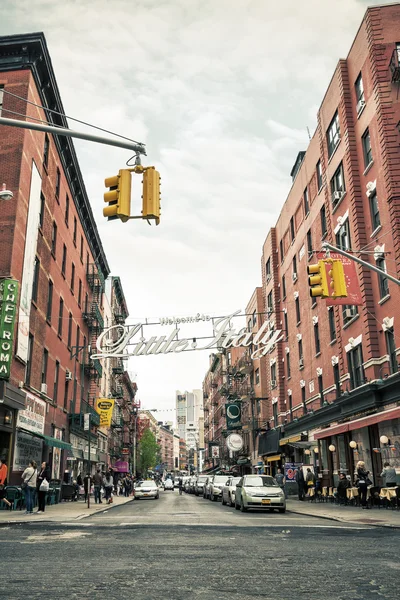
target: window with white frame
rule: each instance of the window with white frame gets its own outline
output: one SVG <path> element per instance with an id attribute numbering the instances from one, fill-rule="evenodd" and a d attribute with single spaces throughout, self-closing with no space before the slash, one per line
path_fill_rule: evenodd
<path id="1" fill-rule="evenodd" d="M 298 295 L 295 299 L 295 304 L 296 318 L 297 324 L 300 323 L 301 319 L 300 304 L 299 298 Z"/>
<path id="2" fill-rule="evenodd" d="M 364 106 L 365 102 L 364 90 L 362 77 L 361 73 L 360 73 L 355 83 L 355 87 L 357 103 L 357 112 L 360 112 L 361 108 Z"/>
<path id="3" fill-rule="evenodd" d="M 317 179 L 317 183 L 318 191 L 322 188 L 323 182 L 322 168 L 321 161 L 319 160 L 316 166 Z"/>
<path id="4" fill-rule="evenodd" d="M 286 374 L 288 379 L 290 379 L 291 375 L 291 366 L 290 357 L 290 353 L 289 351 L 286 355 Z"/>
<path id="5" fill-rule="evenodd" d="M 356 305 L 343 305 L 342 312 L 343 310 L 343 324 L 345 325 L 353 319 L 358 313 L 358 309 Z"/>
<path id="6" fill-rule="evenodd" d="M 345 251 L 351 249 L 350 224 L 347 218 L 342 224 L 339 229 L 336 233 L 336 246 L 341 249 Z"/>
<path id="7" fill-rule="evenodd" d="M 330 330 L 330 341 L 332 342 L 336 341 L 337 337 L 336 338 L 336 333 L 335 316 L 333 308 L 328 309 L 329 332 Z"/>
<path id="8" fill-rule="evenodd" d="M 327 133 L 328 157 L 331 157 L 338 144 L 340 140 L 340 128 L 338 112 L 336 112 L 328 128 Z"/>
<path id="9" fill-rule="evenodd" d="M 364 167 L 367 168 L 373 161 L 373 160 L 369 130 L 368 127 L 362 136 L 362 142 L 364 161 Z"/>
<path id="10" fill-rule="evenodd" d="M 269 257 L 266 263 L 266 276 L 267 282 L 271 277 L 271 261 Z"/>
<path id="11" fill-rule="evenodd" d="M 273 389 L 277 387 L 277 377 L 276 364 L 275 362 L 270 366 L 271 380 L 271 388 Z"/>
<path id="12" fill-rule="evenodd" d="M 272 291 L 268 294 L 267 299 L 267 308 L 268 312 L 273 312 L 273 295 Z"/>
<path id="13" fill-rule="evenodd" d="M 309 201 L 308 188 L 306 187 L 303 193 L 304 207 L 304 213 L 306 217 L 309 213 Z"/>
<path id="14" fill-rule="evenodd" d="M 379 282 L 380 299 L 384 298 L 389 295 L 389 288 L 388 279 L 385 274 L 381 273 L 383 274 L 378 274 Z M 376 259 L 376 266 L 382 271 L 386 274 L 386 266 L 384 257 L 380 255 L 380 257 Z"/>
<path id="15" fill-rule="evenodd" d="M 371 219 L 372 230 L 374 231 L 381 225 L 380 216 L 377 197 L 376 190 L 374 192 L 370 194 L 369 199 L 369 203 Z"/>
<path id="16" fill-rule="evenodd" d="M 314 333 L 315 351 L 316 355 L 320 354 L 321 350 L 320 342 L 319 327 L 318 323 L 315 323 L 314 326 Z"/>
<path id="17" fill-rule="evenodd" d="M 394 328 L 392 327 L 385 330 L 385 339 L 386 343 L 387 353 L 389 357 L 390 373 L 392 374 L 398 372 L 398 367 L 396 347 L 394 332 Z"/>
<path id="18" fill-rule="evenodd" d="M 351 388 L 354 389 L 364 384 L 365 378 L 363 364 L 362 345 L 360 344 L 354 348 L 350 350 L 347 354 L 349 374 L 350 374 L 350 380 Z"/>
<path id="19" fill-rule="evenodd" d="M 321 230 L 321 234 L 323 238 L 327 233 L 327 229 L 326 212 L 325 204 L 321 206 L 320 212 Z"/>
<path id="20" fill-rule="evenodd" d="M 303 366 L 304 357 L 303 354 L 303 348 L 302 339 L 298 340 L 298 346 L 299 364 L 301 366 Z"/>
<path id="21" fill-rule="evenodd" d="M 344 176 L 343 163 L 340 163 L 339 167 L 338 167 L 333 176 L 330 183 L 331 191 L 331 197 L 333 208 L 339 203 L 343 196 L 346 190 Z"/>

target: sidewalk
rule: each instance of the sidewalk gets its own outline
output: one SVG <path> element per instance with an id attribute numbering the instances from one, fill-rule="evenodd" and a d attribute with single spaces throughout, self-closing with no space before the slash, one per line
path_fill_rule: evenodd
<path id="1" fill-rule="evenodd" d="M 90 498 L 90 509 L 87 508 L 87 504 L 81 500 L 77 502 L 63 502 L 46 507 L 45 513 L 38 514 L 35 512 L 31 515 L 24 514 L 24 509 L 12 511 L 6 510 L 0 510 L 0 528 L 12 524 L 17 524 L 37 522 L 51 522 L 78 521 L 89 517 L 96 513 L 100 513 L 111 509 L 115 506 L 120 506 L 134 500 L 133 496 L 126 498 L 122 496 L 113 496 L 113 504 L 109 505 L 103 500 L 102 504 L 95 504 L 94 499 Z"/>
<path id="2" fill-rule="evenodd" d="M 364 510 L 360 507 L 338 505 L 333 503 L 327 503 L 304 501 L 299 501 L 295 499 L 289 499 L 287 502 L 287 511 L 294 513 L 333 520 L 345 523 L 350 523 L 362 525 L 367 525 L 383 527 L 400 528 L 400 510 L 375 507 L 369 510 Z"/>

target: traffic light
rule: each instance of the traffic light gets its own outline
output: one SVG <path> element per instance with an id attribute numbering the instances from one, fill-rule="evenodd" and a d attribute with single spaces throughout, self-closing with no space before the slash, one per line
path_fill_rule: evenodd
<path id="1" fill-rule="evenodd" d="M 309 275 L 308 279 L 310 288 L 310 297 L 320 297 L 324 298 L 329 297 L 330 293 L 324 260 L 319 260 L 317 264 L 307 266 L 307 271 Z"/>
<path id="2" fill-rule="evenodd" d="M 156 225 L 158 225 L 160 221 L 160 173 L 153 167 L 147 167 L 143 173 L 143 193 L 142 197 L 143 201 L 142 208 L 142 218 L 147 219 L 156 219 Z"/>
<path id="3" fill-rule="evenodd" d="M 111 177 L 105 179 L 105 186 L 110 190 L 104 194 L 104 201 L 108 203 L 108 206 L 103 209 L 103 215 L 109 219 L 107 220 L 114 220 L 118 218 L 125 223 L 130 217 L 131 189 L 131 173 L 129 169 L 123 169 L 119 171 L 118 175 Z"/>
<path id="4" fill-rule="evenodd" d="M 334 298 L 343 297 L 347 297 L 347 288 L 346 284 L 343 264 L 341 260 L 337 259 L 329 259 L 325 261 L 327 264 L 326 272 L 327 272 L 329 291 L 329 296 Z"/>

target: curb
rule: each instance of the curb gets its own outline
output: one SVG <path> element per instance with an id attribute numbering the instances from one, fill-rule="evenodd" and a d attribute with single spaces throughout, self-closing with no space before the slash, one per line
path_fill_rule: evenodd
<path id="1" fill-rule="evenodd" d="M 52 523 L 53 524 L 57 524 L 69 518 L 67 517 L 62 517 L 62 520 L 60 517 L 60 521 L 51 520 L 51 519 L 30 520 L 20 519 L 22 520 L 2 521 L 0 523 L 0 528 L 9 527 L 13 525 L 32 524 L 32 523 L 37 524 L 37 523 L 46 524 Z M 103 513 L 113 508 L 126 505 L 133 501 L 135 497 L 133 497 L 127 501 L 121 504 L 108 504 L 103 508 L 93 513 L 81 516 L 81 515 L 73 520 L 78 521 L 76 522 L 82 521 L 95 515 Z"/>
<path id="2" fill-rule="evenodd" d="M 382 528 L 400 529 L 400 525 L 395 525 L 384 523 L 378 524 L 380 523 L 361 523 L 356 521 L 348 520 L 333 516 L 320 515 L 313 513 L 303 512 L 299 510 L 295 509 L 287 509 L 287 512 L 295 514 L 299 514 L 304 516 L 308 516 L 313 518 L 317 518 L 339 522 L 344 524 L 348 524 L 362 526 L 366 526 Z"/>

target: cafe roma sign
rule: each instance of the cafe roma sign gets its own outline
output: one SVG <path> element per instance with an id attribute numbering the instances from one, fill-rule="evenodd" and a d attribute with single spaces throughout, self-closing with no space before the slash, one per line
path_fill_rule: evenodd
<path id="1" fill-rule="evenodd" d="M 131 356 L 144 356 L 175 353 L 197 350 L 207 350 L 215 348 L 219 350 L 228 349 L 232 347 L 244 347 L 253 346 L 252 359 L 257 359 L 265 355 L 270 351 L 272 346 L 283 339 L 282 330 L 275 330 L 273 322 L 267 320 L 255 334 L 246 328 L 237 330 L 232 327 L 232 318 L 244 316 L 239 310 L 227 316 L 210 318 L 213 329 L 212 335 L 199 338 L 192 336 L 185 338 L 180 336 L 180 328 L 176 326 L 169 335 L 144 337 L 144 328 L 161 323 L 140 323 L 133 325 L 116 325 L 104 330 L 96 342 L 97 352 L 91 355 L 91 359 L 120 358 Z M 206 344 L 201 346 L 200 342 Z"/>

